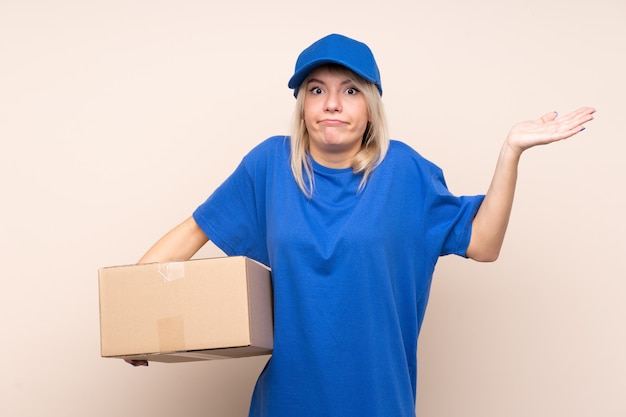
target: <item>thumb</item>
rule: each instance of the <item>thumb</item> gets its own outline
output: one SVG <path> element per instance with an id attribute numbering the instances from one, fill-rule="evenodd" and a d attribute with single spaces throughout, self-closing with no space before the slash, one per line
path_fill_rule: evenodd
<path id="1" fill-rule="evenodd" d="M 555 120 L 558 116 L 558 112 L 555 111 L 547 113 L 541 117 L 541 121 L 545 123 L 545 122 L 549 122 Z"/>

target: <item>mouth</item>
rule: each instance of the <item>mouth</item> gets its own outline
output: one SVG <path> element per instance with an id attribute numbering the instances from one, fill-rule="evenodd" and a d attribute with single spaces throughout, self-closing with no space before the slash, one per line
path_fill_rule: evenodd
<path id="1" fill-rule="evenodd" d="M 324 119 L 319 121 L 319 124 L 327 126 L 338 126 L 345 125 L 348 123 L 347 122 L 337 119 Z"/>

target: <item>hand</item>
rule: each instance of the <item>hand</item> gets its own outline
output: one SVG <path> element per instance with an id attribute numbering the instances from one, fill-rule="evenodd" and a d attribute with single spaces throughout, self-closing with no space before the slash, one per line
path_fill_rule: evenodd
<path id="1" fill-rule="evenodd" d="M 524 122 L 515 125 L 511 130 L 507 138 L 507 145 L 520 153 L 525 150 L 534 146 L 547 144 L 569 138 L 585 129 L 584 124 L 592 120 L 595 108 L 584 107 L 558 118 L 558 112 L 550 112 L 538 119 Z"/>
<path id="2" fill-rule="evenodd" d="M 147 360 L 138 360 L 124 359 L 125 361 L 133 366 L 137 367 L 138 366 L 148 366 L 149 364 Z"/>

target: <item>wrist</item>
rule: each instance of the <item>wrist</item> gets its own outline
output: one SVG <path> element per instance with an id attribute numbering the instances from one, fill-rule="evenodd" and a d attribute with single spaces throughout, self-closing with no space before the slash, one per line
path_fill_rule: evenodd
<path id="1" fill-rule="evenodd" d="M 521 148 L 522 147 L 517 146 L 511 142 L 507 136 L 507 140 L 504 143 L 502 147 L 500 156 L 508 160 L 519 161 L 521 155 L 525 149 Z"/>

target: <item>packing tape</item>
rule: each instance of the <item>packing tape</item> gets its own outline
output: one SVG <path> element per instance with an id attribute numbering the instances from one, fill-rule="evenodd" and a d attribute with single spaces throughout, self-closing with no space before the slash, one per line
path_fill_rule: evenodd
<path id="1" fill-rule="evenodd" d="M 163 263 L 159 264 L 158 269 L 158 273 L 167 281 L 172 281 L 184 278 L 185 276 L 185 268 L 183 262 L 171 262 L 169 263 Z"/>

